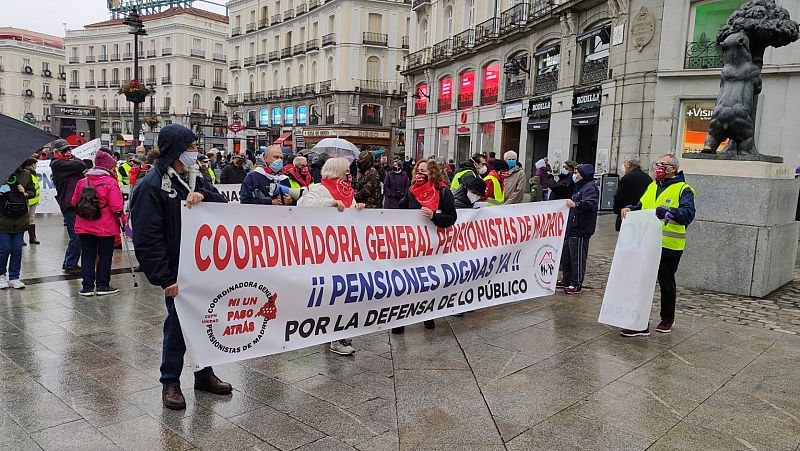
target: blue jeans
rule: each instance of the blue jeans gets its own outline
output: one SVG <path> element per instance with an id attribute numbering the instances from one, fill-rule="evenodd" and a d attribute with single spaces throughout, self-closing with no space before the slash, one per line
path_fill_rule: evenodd
<path id="1" fill-rule="evenodd" d="M 98 290 L 109 288 L 111 276 L 111 269 L 115 237 L 113 236 L 104 237 L 87 234 L 78 234 L 82 248 L 81 259 L 81 267 L 82 285 L 84 290 L 91 291 L 95 288 L 95 282 Z"/>
<path id="2" fill-rule="evenodd" d="M 20 276 L 22 253 L 22 245 L 24 232 L 18 233 L 0 233 L 0 275 L 5 275 L 8 267 L 8 280 L 17 280 Z"/>
<path id="3" fill-rule="evenodd" d="M 183 367 L 186 348 L 178 317 L 174 304 L 174 298 L 170 297 L 165 297 L 165 301 L 168 315 L 164 322 L 163 337 L 162 362 L 160 369 L 161 373 L 160 382 L 165 385 L 171 383 L 179 382 L 179 380 Z M 194 373 L 195 377 L 202 376 L 206 376 L 213 373 L 212 367 L 206 367 Z"/>
<path id="4" fill-rule="evenodd" d="M 74 231 L 76 212 L 75 208 L 69 208 L 63 213 L 64 219 L 64 224 L 67 229 L 69 237 L 69 242 L 66 251 L 63 265 L 63 268 L 76 267 L 78 264 L 81 253 L 81 244 L 78 236 Z"/>
<path id="5" fill-rule="evenodd" d="M 543 201 L 547 201 L 549 197 L 549 189 L 543 189 L 542 194 L 542 199 Z"/>

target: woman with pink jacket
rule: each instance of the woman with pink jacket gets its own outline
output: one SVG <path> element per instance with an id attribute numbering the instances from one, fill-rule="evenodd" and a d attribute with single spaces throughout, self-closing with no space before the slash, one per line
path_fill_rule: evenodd
<path id="1" fill-rule="evenodd" d="M 72 198 L 72 205 L 77 207 L 86 186 L 95 187 L 100 216 L 96 219 L 88 219 L 86 213 L 76 215 L 75 231 L 79 236 L 81 244 L 81 272 L 83 288 L 78 294 L 85 296 L 116 294 L 119 290 L 110 285 L 111 267 L 115 237 L 120 234 L 121 224 L 125 223 L 123 198 L 116 176 L 116 162 L 113 156 L 102 150 L 95 155 L 94 167 L 86 172 L 86 177 L 78 182 Z M 87 203 L 84 197 L 83 204 Z"/>

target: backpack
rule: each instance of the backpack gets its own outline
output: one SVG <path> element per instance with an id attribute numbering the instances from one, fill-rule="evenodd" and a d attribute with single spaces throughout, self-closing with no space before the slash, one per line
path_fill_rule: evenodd
<path id="1" fill-rule="evenodd" d="M 12 218 L 18 218 L 28 214 L 28 201 L 24 193 L 18 191 L 14 184 L 9 191 L 0 195 L 0 211 L 4 216 Z"/>
<path id="2" fill-rule="evenodd" d="M 107 205 L 101 207 L 97 192 L 96 187 L 106 185 L 111 185 L 111 183 L 101 183 L 93 187 L 87 179 L 87 184 L 83 187 L 79 198 L 76 204 L 76 215 L 87 220 L 98 220 L 101 216 L 101 209 L 106 207 Z"/>

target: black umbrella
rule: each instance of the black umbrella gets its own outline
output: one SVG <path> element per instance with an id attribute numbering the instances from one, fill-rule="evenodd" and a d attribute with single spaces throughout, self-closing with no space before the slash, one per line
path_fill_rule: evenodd
<path id="1" fill-rule="evenodd" d="M 6 180 L 21 164 L 35 152 L 58 137 L 14 118 L 0 114 L 0 183 Z"/>

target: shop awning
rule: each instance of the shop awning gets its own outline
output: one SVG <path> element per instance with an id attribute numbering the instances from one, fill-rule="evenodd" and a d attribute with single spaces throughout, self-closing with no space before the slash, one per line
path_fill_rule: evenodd
<path id="1" fill-rule="evenodd" d="M 285 141 L 286 141 L 291 137 L 292 133 L 293 132 L 285 132 L 280 135 L 280 137 L 273 143 L 276 145 L 283 145 Z M 291 140 L 290 142 L 286 145 L 291 145 Z"/>
<path id="2" fill-rule="evenodd" d="M 529 119 L 527 127 L 529 131 L 544 130 L 549 128 L 550 122 L 550 117 L 545 117 L 547 118 Z"/>
<path id="3" fill-rule="evenodd" d="M 572 126 L 581 126 L 594 125 L 598 123 L 599 115 L 599 111 L 594 111 L 590 112 L 573 114 L 572 119 Z"/>

